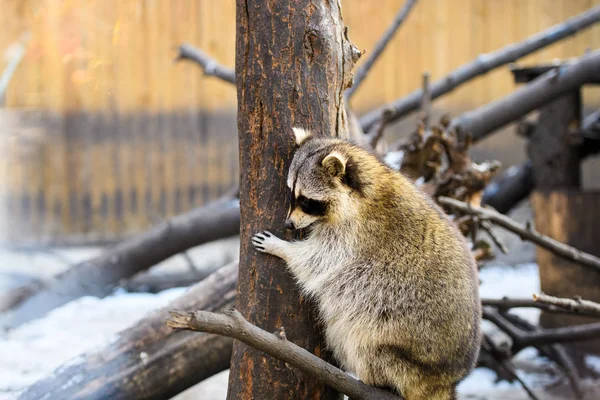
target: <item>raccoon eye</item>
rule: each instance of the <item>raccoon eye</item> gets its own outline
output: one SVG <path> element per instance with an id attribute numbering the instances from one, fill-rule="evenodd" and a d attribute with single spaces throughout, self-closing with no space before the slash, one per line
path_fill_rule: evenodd
<path id="1" fill-rule="evenodd" d="M 320 201 L 312 199 L 309 199 L 301 195 L 298 199 L 298 204 L 304 213 L 315 216 L 325 216 L 327 209 L 327 203 L 324 201 Z"/>

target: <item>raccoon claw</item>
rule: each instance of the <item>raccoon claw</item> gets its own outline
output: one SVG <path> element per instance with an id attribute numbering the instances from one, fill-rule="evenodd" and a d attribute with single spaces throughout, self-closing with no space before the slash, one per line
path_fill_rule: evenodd
<path id="1" fill-rule="evenodd" d="M 259 251 L 265 253 L 276 255 L 277 251 L 277 244 L 283 241 L 268 231 L 264 231 L 256 234 L 252 237 L 251 242 L 254 247 Z"/>
<path id="2" fill-rule="evenodd" d="M 265 232 L 261 232 L 256 234 L 253 236 L 251 241 L 254 246 L 258 251 L 265 252 L 265 241 L 267 240 L 268 236 L 266 230 Z"/>

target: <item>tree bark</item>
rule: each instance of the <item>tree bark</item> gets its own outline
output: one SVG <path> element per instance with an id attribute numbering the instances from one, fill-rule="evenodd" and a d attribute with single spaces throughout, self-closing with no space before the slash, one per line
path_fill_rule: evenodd
<path id="1" fill-rule="evenodd" d="M 172 308 L 191 310 L 201 309 L 222 312 L 234 306 L 236 292 L 237 262 L 222 268 L 192 288 L 168 306 L 144 318 L 134 326 L 122 332 L 116 342 L 97 352 L 82 356 L 55 371 L 51 376 L 36 383 L 20 396 L 19 400 L 37 400 L 43 398 L 47 400 L 79 399 L 84 400 L 125 400 L 136 399 L 159 400 L 168 399 L 201 381 L 229 367 L 233 340 L 229 338 L 216 335 L 177 331 L 166 326 L 165 322 Z"/>
<path id="2" fill-rule="evenodd" d="M 532 162 L 534 180 L 537 190 L 548 190 L 570 188 L 579 188 L 581 184 L 581 169 L 580 164 L 581 160 L 579 146 L 569 142 L 570 131 L 579 130 L 581 114 L 581 97 L 579 89 L 554 100 L 540 110 L 539 121 L 530 138 L 527 146 L 529 156 Z"/>
<path id="3" fill-rule="evenodd" d="M 237 307 L 248 321 L 268 331 L 284 326 L 289 340 L 323 358 L 323 343 L 313 305 L 309 299 L 301 297 L 282 260 L 257 252 L 250 244 L 251 235 L 265 229 L 289 238 L 283 229 L 287 208 L 286 174 L 294 147 L 292 127 L 308 128 L 317 136 L 347 137 L 347 121 L 342 93 L 352 82 L 351 70 L 360 53 L 350 42 L 342 20 L 339 1 L 311 0 L 283 0 L 277 1 L 237 0 L 236 77 L 238 97 L 238 123 L 240 158 L 241 249 Z M 339 396 L 316 379 L 241 343 L 235 341 L 232 359 L 228 399 L 331 399 Z"/>
<path id="4" fill-rule="evenodd" d="M 129 277 L 189 248 L 211 241 L 235 235 L 239 232 L 240 215 L 238 205 L 233 201 L 227 201 L 193 210 L 185 214 L 180 215 L 145 232 L 104 251 L 101 255 L 91 260 L 85 261 L 60 274 L 44 285 L 25 296 L 0 321 L 0 327 L 12 328 L 44 315 L 53 309 L 81 296 L 88 295 L 102 297 L 110 294 L 113 285 L 123 278 Z"/>

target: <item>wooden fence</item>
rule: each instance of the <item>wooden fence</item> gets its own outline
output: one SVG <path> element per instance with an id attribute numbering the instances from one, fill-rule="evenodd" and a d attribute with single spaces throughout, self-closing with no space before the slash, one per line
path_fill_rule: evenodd
<path id="1" fill-rule="evenodd" d="M 237 149 L 235 114 L 236 90 L 229 84 L 202 75 L 193 63 L 173 63 L 177 45 L 187 41 L 207 51 L 225 65 L 234 65 L 235 23 L 235 0 L 0 0 L 0 52 L 9 58 L 11 45 L 27 32 L 31 36 L 24 59 L 11 82 L 6 99 L 7 109 L 0 114 L 0 181 L 1 211 L 0 237 L 12 240 L 90 241 L 112 239 L 146 228 L 154 219 L 176 214 L 216 197 L 237 180 Z M 594 6 L 597 0 L 421 0 L 354 98 L 354 108 L 361 112 L 419 88 L 422 71 L 429 70 L 434 80 L 478 55 L 522 39 Z M 350 29 L 350 37 L 359 47 L 370 50 L 405 0 L 343 0 L 344 18 Z M 516 88 L 507 68 L 502 68 L 463 86 L 435 103 L 435 109 L 457 113 L 491 102 Z M 589 48 L 600 48 L 600 25 L 525 58 L 521 63 L 530 64 L 577 56 Z M 495 155 L 502 148 L 509 164 L 521 160 L 524 154 L 512 134 L 493 137 L 486 145 Z M 600 107 L 600 89 L 584 89 L 584 102 L 588 108 Z M 4 58 L 0 58 L 0 71 L 4 66 Z"/>
<path id="2" fill-rule="evenodd" d="M 237 138 L 234 116 L 199 112 L 106 114 L 98 113 L 71 113 L 63 114 L 33 111 L 1 111 L 0 118 L 3 133 L 0 137 L 0 202 L 2 206 L 0 232 L 5 240 L 80 244 L 115 240 L 123 236 L 146 228 L 163 218 L 178 214 L 217 198 L 237 183 Z"/>

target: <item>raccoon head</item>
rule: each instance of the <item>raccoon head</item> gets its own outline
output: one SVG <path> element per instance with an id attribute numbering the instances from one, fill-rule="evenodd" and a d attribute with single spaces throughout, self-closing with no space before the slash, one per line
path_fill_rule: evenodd
<path id="1" fill-rule="evenodd" d="M 294 128 L 296 142 L 299 146 L 295 153 L 289 170 L 287 183 L 289 190 L 290 206 L 285 225 L 287 229 L 302 229 L 320 223 L 339 221 L 350 216 L 349 212 L 352 208 L 349 202 L 353 201 L 353 194 L 360 192 L 357 166 L 350 151 L 351 145 L 340 140 L 323 138 L 314 138 L 305 130 Z"/>

